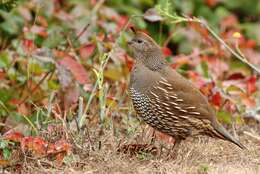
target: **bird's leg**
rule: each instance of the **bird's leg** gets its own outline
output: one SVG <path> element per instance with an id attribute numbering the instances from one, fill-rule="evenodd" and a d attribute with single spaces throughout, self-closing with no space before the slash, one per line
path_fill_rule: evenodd
<path id="1" fill-rule="evenodd" d="M 174 160 L 177 156 L 177 154 L 181 141 L 181 139 L 177 138 L 175 138 L 175 140 L 174 144 L 169 150 L 167 156 L 169 158 L 174 158 Z"/>
<path id="2" fill-rule="evenodd" d="M 156 137 L 155 130 L 153 128 L 152 137 L 150 141 L 150 144 L 154 144 L 155 142 Z"/>

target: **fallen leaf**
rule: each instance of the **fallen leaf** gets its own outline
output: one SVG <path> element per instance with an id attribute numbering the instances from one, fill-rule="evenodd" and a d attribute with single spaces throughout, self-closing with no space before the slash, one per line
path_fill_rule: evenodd
<path id="1" fill-rule="evenodd" d="M 83 60 L 85 60 L 90 57 L 93 53 L 96 47 L 95 45 L 91 44 L 85 44 L 87 45 L 83 45 L 79 50 L 79 52 L 82 59 L 83 57 Z"/>
<path id="2" fill-rule="evenodd" d="M 208 97 L 212 95 L 213 92 L 212 91 L 215 86 L 215 83 L 213 82 L 208 82 L 210 83 L 205 83 L 204 85 L 200 87 L 200 91 L 206 96 Z"/>
<path id="3" fill-rule="evenodd" d="M 48 35 L 48 34 L 45 27 L 40 26 L 36 25 L 33 25 L 30 30 L 31 30 L 31 32 L 36 34 L 42 37 L 46 38 Z"/>
<path id="4" fill-rule="evenodd" d="M 251 97 L 244 93 L 240 93 L 240 96 L 242 100 L 242 103 L 248 108 L 254 108 L 256 106 L 256 102 L 254 98 Z"/>
<path id="5" fill-rule="evenodd" d="M 114 67 L 110 68 L 104 71 L 104 77 L 114 81 L 118 81 L 123 78 L 124 78 L 124 74 L 122 73 L 122 69 L 119 67 Z"/>
<path id="6" fill-rule="evenodd" d="M 71 56 L 68 55 L 66 56 L 62 59 L 58 61 L 59 63 L 60 64 L 69 69 L 75 78 L 80 84 L 84 84 L 88 83 L 88 75 L 86 71 L 83 66 L 79 63 Z"/>
<path id="7" fill-rule="evenodd" d="M 58 140 L 57 142 L 55 142 L 54 146 L 56 151 L 62 152 L 61 151 L 68 153 L 71 152 L 72 148 L 71 144 L 69 144 L 66 140 L 62 139 Z"/>
<path id="8" fill-rule="evenodd" d="M 11 130 L 7 132 L 3 135 L 4 139 L 16 142 L 21 142 L 21 141 L 24 136 L 24 135 L 19 132 L 15 132 Z"/>
<path id="9" fill-rule="evenodd" d="M 205 0 L 207 5 L 210 7 L 212 7 L 216 6 L 219 2 L 219 0 Z"/>
<path id="10" fill-rule="evenodd" d="M 0 80 L 3 80 L 5 77 L 6 73 L 4 72 L 0 72 Z"/>
<path id="11" fill-rule="evenodd" d="M 222 98 L 220 92 L 216 92 L 215 95 L 214 93 L 211 100 L 214 105 L 220 107 L 222 103 Z"/>
<path id="12" fill-rule="evenodd" d="M 203 85 L 205 88 L 205 84 L 206 82 L 200 74 L 196 72 L 192 71 L 188 71 L 188 78 L 192 80 L 192 81 L 196 86 L 202 90 L 203 90 Z"/>
<path id="13" fill-rule="evenodd" d="M 256 76 L 251 76 L 247 81 L 247 89 L 248 95 L 250 95 L 257 91 L 256 80 L 257 80 Z"/>
<path id="14" fill-rule="evenodd" d="M 232 27 L 232 28 L 237 26 L 238 25 L 238 21 L 236 16 L 232 14 L 230 15 L 225 17 L 221 20 L 220 24 L 223 31 L 227 28 Z"/>
<path id="15" fill-rule="evenodd" d="M 127 55 L 125 57 L 125 62 L 129 71 L 131 71 L 134 63 L 133 58 L 132 58 Z"/>
<path id="16" fill-rule="evenodd" d="M 119 32 L 122 30 L 122 29 L 127 23 L 129 19 L 128 16 L 121 15 L 119 18 L 119 20 L 117 20 L 117 26 L 116 31 Z M 131 26 L 131 24 L 128 25 Z"/>
<path id="17" fill-rule="evenodd" d="M 167 57 L 171 55 L 172 55 L 172 51 L 167 47 L 162 47 L 161 49 L 164 56 Z"/>
<path id="18" fill-rule="evenodd" d="M 202 24 L 198 23 L 190 22 L 192 23 L 189 23 L 192 28 L 196 31 L 201 34 L 201 35 L 207 42 L 212 43 L 212 40 L 210 36 L 209 32 Z"/>
<path id="19" fill-rule="evenodd" d="M 64 111 L 68 111 L 74 107 L 76 107 L 77 102 L 80 95 L 80 91 L 78 87 L 74 85 L 69 86 L 68 88 L 64 89 L 65 90 L 61 92 L 61 96 L 62 95 L 64 96 L 60 99 L 62 100 L 61 102 L 63 103 Z M 65 94 L 65 95 L 62 94 L 66 93 Z"/>
<path id="20" fill-rule="evenodd" d="M 36 137 L 28 136 L 29 137 L 24 137 L 21 141 L 21 149 L 24 151 L 28 151 L 33 153 L 34 155 L 39 156 L 45 155 L 47 152 L 48 142 L 44 140 L 44 139 L 40 137 Z"/>
<path id="21" fill-rule="evenodd" d="M 28 54 L 35 50 L 36 49 L 36 45 L 35 45 L 33 40 L 28 39 L 24 39 L 22 43 L 23 49 L 24 50 L 26 54 Z"/>
<path id="22" fill-rule="evenodd" d="M 228 76 L 227 79 L 228 80 L 233 80 L 244 79 L 245 77 L 242 73 L 238 72 L 236 73 L 234 73 Z"/>

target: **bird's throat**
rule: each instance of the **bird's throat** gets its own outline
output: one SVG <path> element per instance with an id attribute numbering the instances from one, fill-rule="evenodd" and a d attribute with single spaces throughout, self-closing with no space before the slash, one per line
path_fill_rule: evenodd
<path id="1" fill-rule="evenodd" d="M 167 63 L 166 62 L 160 54 L 151 54 L 145 57 L 146 58 L 141 59 L 142 63 L 148 68 L 153 71 L 156 71 L 161 69 L 166 66 Z"/>

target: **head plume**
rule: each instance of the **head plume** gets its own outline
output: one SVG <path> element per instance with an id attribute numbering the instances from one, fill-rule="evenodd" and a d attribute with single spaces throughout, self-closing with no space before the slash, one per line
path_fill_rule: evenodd
<path id="1" fill-rule="evenodd" d="M 162 68 L 166 64 L 162 54 L 161 51 L 160 47 L 150 36 L 143 32 L 133 30 L 135 34 L 132 40 L 128 42 L 129 47 L 132 52 L 133 52 L 133 56 L 137 61 L 141 62 L 146 66 L 152 70 L 156 70 Z"/>
<path id="2" fill-rule="evenodd" d="M 131 29 L 134 33 L 135 34 L 132 40 L 128 42 L 128 44 L 131 50 L 133 50 L 133 52 L 140 52 L 144 53 L 149 52 L 153 52 L 155 51 L 160 52 L 160 47 L 150 36 L 145 33 L 140 31 L 136 31 L 135 29 Z"/>

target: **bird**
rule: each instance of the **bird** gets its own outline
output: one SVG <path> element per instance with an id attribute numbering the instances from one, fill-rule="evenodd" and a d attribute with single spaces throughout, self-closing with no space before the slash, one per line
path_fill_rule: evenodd
<path id="1" fill-rule="evenodd" d="M 228 141 L 235 144 L 242 149 L 246 148 L 238 139 L 234 137 L 218 122 L 215 109 L 210 105 L 207 99 L 194 84 L 184 77 L 171 67 L 167 63 L 162 53 L 159 45 L 147 34 L 141 31 L 135 31 L 133 38 L 127 42 L 128 48 L 132 54 L 134 60 L 134 64 L 130 74 L 129 92 L 133 105 L 134 109 L 139 117 L 146 123 L 155 129 L 174 138 L 176 147 L 184 140 L 188 137 L 203 135 Z"/>

